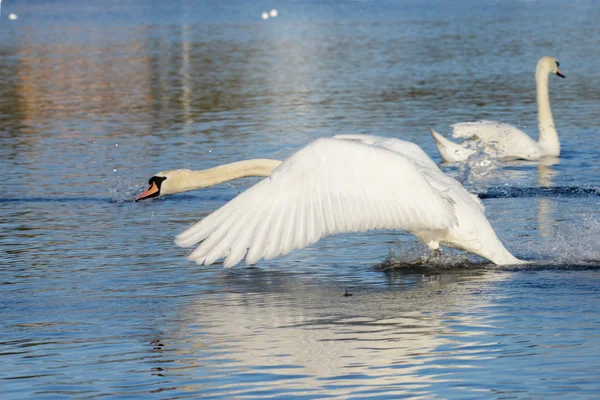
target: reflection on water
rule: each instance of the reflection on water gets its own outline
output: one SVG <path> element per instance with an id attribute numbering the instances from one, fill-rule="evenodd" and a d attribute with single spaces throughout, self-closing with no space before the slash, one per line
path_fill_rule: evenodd
<path id="1" fill-rule="evenodd" d="M 537 200 L 538 216 L 538 229 L 542 237 L 549 239 L 551 239 L 556 236 L 556 226 L 554 222 L 556 218 L 555 208 L 556 202 L 541 198 Z M 560 163 L 560 159 L 553 157 L 545 157 L 537 164 L 538 182 L 539 187 L 552 187 L 557 176 L 556 172 L 552 167 Z"/>
<path id="2" fill-rule="evenodd" d="M 352 297 L 343 297 L 340 292 L 321 287 L 306 292 L 292 288 L 278 287 L 284 293 L 234 293 L 211 299 L 202 299 L 186 311 L 185 322 L 178 334 L 178 338 L 197 338 L 190 344 L 195 351 L 202 351 L 215 367 L 206 369 L 218 379 L 223 379 L 222 374 L 247 375 L 251 386 L 244 390 L 249 393 L 260 388 L 260 380 L 254 374 L 272 375 L 274 380 L 290 381 L 278 390 L 280 395 L 291 389 L 309 394 L 315 390 L 340 396 L 362 393 L 373 391 L 384 391 L 387 396 L 408 394 L 413 390 L 427 392 L 427 387 L 437 379 L 434 373 L 421 373 L 439 348 L 453 345 L 451 337 L 457 334 L 451 325 L 470 326 L 469 331 L 461 331 L 458 335 L 468 337 L 476 334 L 481 319 L 468 311 L 469 295 L 461 290 L 455 291 L 448 282 L 440 282 L 441 277 L 433 275 L 419 282 L 410 282 L 415 278 L 408 276 L 391 277 L 390 285 L 408 285 L 407 290 L 399 292 L 377 291 L 356 291 Z M 484 343 L 478 350 L 461 352 L 460 358 L 464 360 L 491 357 L 484 354 Z M 457 313 L 456 317 L 445 317 L 441 310 L 449 315 Z M 225 372 L 217 366 L 225 361 Z M 395 384 L 394 388 L 384 388 L 389 383 Z M 414 309 L 414 304 L 420 304 L 418 311 Z M 496 279 L 505 279 L 499 274 Z"/>
<path id="3" fill-rule="evenodd" d="M 0 199 L 0 326 L 3 362 L 0 366 L 0 397 L 10 399 L 56 397 L 140 397 L 152 392 L 162 397 L 278 397 L 593 398 L 598 392 L 598 259 L 600 169 L 598 135 L 598 7 L 594 4 L 459 1 L 442 5 L 410 1 L 253 3 L 230 0 L 223 2 L 85 2 L 4 1 L 0 26 L 0 168 L 3 172 Z M 250 178 L 204 190 L 138 204 L 131 201 L 156 171 L 175 168 L 201 169 L 245 158 L 264 157 L 282 159 L 315 138 L 340 133 L 369 133 L 412 140 L 439 162 L 428 128 L 448 126 L 454 122 L 491 118 L 516 124 L 535 137 L 536 110 L 532 68 L 542 55 L 556 56 L 571 73 L 566 80 L 549 88 L 563 151 L 560 162 L 491 165 L 480 159 L 466 169 L 442 167 L 482 197 L 490 220 L 504 244 L 517 256 L 538 261 L 535 265 L 508 270 L 446 252 L 441 265 L 425 261 L 421 267 L 376 269 L 390 253 L 406 256 L 416 240 L 406 233 L 385 231 L 335 236 L 254 268 L 199 267 L 185 259 L 186 251 L 173 246 L 174 236 L 257 181 Z M 280 15 L 263 22 L 259 14 L 276 6 Z M 6 19 L 14 11 L 19 20 Z"/>
<path id="4" fill-rule="evenodd" d="M 325 393 L 343 397 L 372 393 L 388 396 L 429 394 L 437 387 L 464 387 L 463 395 L 475 396 L 481 388 L 471 377 L 481 377 L 481 369 L 507 368 L 511 361 L 503 361 L 499 356 L 511 351 L 512 339 L 521 336 L 518 332 L 492 337 L 487 335 L 492 331 L 502 332 L 513 323 L 501 312 L 490 318 L 490 311 L 501 309 L 505 293 L 497 289 L 513 278 L 509 272 L 477 271 L 471 274 L 449 273 L 416 275 L 392 272 L 388 277 L 388 285 L 404 290 L 393 291 L 377 289 L 357 290 L 353 297 L 345 298 L 339 293 L 320 286 L 307 293 L 273 279 L 268 293 L 235 293 L 194 302 L 185 313 L 177 339 L 196 338 L 188 343 L 194 354 L 203 353 L 203 359 L 211 360 L 209 365 L 198 365 L 188 356 L 191 368 L 202 369 L 217 382 L 224 380 L 226 375 L 246 379 L 246 385 L 238 394 L 243 395 L 259 393 L 264 376 L 280 382 L 281 388 L 268 390 L 271 395 Z M 518 351 L 513 356 L 522 357 L 531 354 L 551 354 L 543 348 L 532 347 L 527 351 Z M 487 391 L 500 390 L 500 381 L 487 380 Z M 520 385 L 513 383 L 501 390 L 510 390 Z M 469 374 L 460 374 L 460 370 L 468 370 Z M 188 390 L 201 390 L 198 385 Z"/>

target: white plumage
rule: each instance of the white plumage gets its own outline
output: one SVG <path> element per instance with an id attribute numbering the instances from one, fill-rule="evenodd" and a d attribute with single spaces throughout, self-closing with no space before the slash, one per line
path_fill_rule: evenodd
<path id="1" fill-rule="evenodd" d="M 473 252 L 500 264 L 512 264 L 521 262 L 508 252 L 500 242 L 485 217 L 481 203 L 464 189 L 460 183 L 444 174 L 417 145 L 400 140 L 363 135 L 343 135 L 332 139 L 326 138 L 316 140 L 287 159 L 268 177 L 247 190 L 198 223 L 177 236 L 176 244 L 186 247 L 202 242 L 188 257 L 200 264 L 208 265 L 225 257 L 224 267 L 232 267 L 242 260 L 245 255 L 247 264 L 289 253 L 293 249 L 302 248 L 326 236 L 344 232 L 356 232 L 377 229 L 400 229 L 412 233 L 431 248 L 436 249 L 441 244 Z"/>

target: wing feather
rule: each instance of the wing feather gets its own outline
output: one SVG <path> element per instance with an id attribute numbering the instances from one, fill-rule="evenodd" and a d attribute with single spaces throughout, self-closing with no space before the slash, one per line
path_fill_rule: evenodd
<path id="1" fill-rule="evenodd" d="M 400 139 L 383 137 L 372 135 L 350 134 L 352 135 L 338 135 L 333 138 L 340 140 L 349 140 L 356 141 L 374 146 L 379 146 L 398 153 L 406 157 L 411 160 L 419 172 L 421 172 L 430 185 L 437 190 L 448 195 L 454 203 L 469 204 L 475 209 L 483 212 L 484 210 L 482 203 L 477 197 L 469 193 L 458 181 L 442 172 L 439 168 L 418 145 Z M 474 126 L 485 125 L 497 127 L 498 124 L 505 125 L 495 121 L 482 121 L 475 123 L 460 123 L 452 125 L 470 127 Z M 398 212 L 403 214 L 403 209 Z M 410 216 L 404 216 L 405 219 Z"/>
<path id="2" fill-rule="evenodd" d="M 246 253 L 253 237 L 258 234 L 259 227 L 258 224 L 259 221 L 269 221 L 272 216 L 272 208 L 268 208 L 264 202 L 262 208 L 257 212 L 250 216 L 249 222 L 240 223 L 242 229 L 237 239 L 234 243 L 224 263 L 224 267 L 228 268 L 233 266 L 240 262 Z"/>
<path id="3" fill-rule="evenodd" d="M 265 201 L 271 210 L 268 220 L 258 221 L 256 222 L 259 232 L 257 236 L 250 243 L 248 254 L 246 259 L 248 264 L 253 264 L 262 258 L 272 240 L 273 239 L 269 239 L 273 234 L 282 219 L 282 215 L 285 210 L 285 207 L 274 207 L 270 201 L 274 199 L 279 199 L 281 195 L 281 191 L 276 188 L 275 189 L 276 194 L 272 197 Z"/>
<path id="4" fill-rule="evenodd" d="M 271 258 L 308 245 L 326 236 L 342 232 L 354 232 L 380 228 L 405 230 L 411 232 L 426 230 L 445 230 L 457 224 L 453 202 L 448 194 L 431 185 L 411 160 L 402 154 L 383 148 L 345 140 L 319 139 L 293 155 L 276 169 L 272 174 L 178 236 L 175 242 L 184 247 L 203 241 L 189 256 L 200 264 L 210 264 L 218 259 L 227 257 L 226 266 L 233 266 L 246 255 L 246 263 L 252 264 L 263 258 Z"/>

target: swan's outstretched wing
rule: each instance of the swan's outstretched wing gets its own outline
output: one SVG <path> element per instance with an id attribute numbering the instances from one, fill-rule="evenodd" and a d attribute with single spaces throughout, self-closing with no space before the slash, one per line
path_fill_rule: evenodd
<path id="1" fill-rule="evenodd" d="M 412 161 L 427 167 L 433 170 L 441 171 L 437 165 L 417 144 L 399 139 L 378 136 L 374 135 L 354 134 L 342 134 L 334 136 L 334 139 L 343 140 L 353 140 L 369 145 L 383 147 L 400 154 Z"/>
<path id="2" fill-rule="evenodd" d="M 442 192 L 448 193 L 456 204 L 464 204 L 469 203 L 473 205 L 477 210 L 484 211 L 483 205 L 478 197 L 468 192 L 461 183 L 444 173 L 437 165 L 417 144 L 399 139 L 383 137 L 373 135 L 351 134 L 335 135 L 334 139 L 358 141 L 369 145 L 382 147 L 398 153 L 406 157 L 415 164 L 416 169 L 424 175 L 430 185 Z"/>
<path id="3" fill-rule="evenodd" d="M 269 259 L 315 242 L 326 236 L 343 232 L 354 232 L 375 229 L 401 229 L 411 232 L 448 229 L 457 223 L 453 208 L 453 202 L 447 194 L 434 188 L 406 157 L 386 149 L 344 140 L 318 139 L 283 162 L 270 176 L 241 194 L 177 237 L 175 243 L 186 248 L 203 241 L 188 257 L 200 264 L 210 264 L 226 256 L 225 267 L 231 267 L 238 263 L 248 251 L 246 262 L 252 265 L 262 258 Z"/>

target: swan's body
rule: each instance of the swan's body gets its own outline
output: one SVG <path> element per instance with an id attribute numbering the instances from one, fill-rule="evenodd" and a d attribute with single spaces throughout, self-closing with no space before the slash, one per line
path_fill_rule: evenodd
<path id="1" fill-rule="evenodd" d="M 502 159 L 514 159 L 537 160 L 545 156 L 559 157 L 560 153 L 560 145 L 551 110 L 548 89 L 548 80 L 549 74 L 555 74 L 561 77 L 565 77 L 560 70 L 558 61 L 551 57 L 542 57 L 537 64 L 535 77 L 536 81 L 539 138 L 537 142 L 520 129 L 509 124 L 492 121 L 483 121 L 452 124 L 454 138 L 466 139 L 466 143 L 457 144 L 444 137 L 431 128 L 431 132 L 443 160 L 447 162 L 465 162 L 476 150 L 473 145 L 479 146 L 490 156 Z"/>
<path id="2" fill-rule="evenodd" d="M 414 235 L 431 249 L 437 249 L 443 245 L 472 252 L 501 265 L 522 263 L 504 248 L 486 218 L 481 202 L 457 181 L 445 175 L 417 145 L 400 140 L 361 135 L 345 135 L 330 139 L 318 139 L 294 154 L 273 171 L 271 175 L 247 190 L 178 236 L 175 243 L 185 248 L 202 242 L 188 257 L 200 264 L 208 265 L 225 257 L 224 267 L 233 267 L 246 256 L 246 264 L 253 264 L 263 258 L 269 259 L 309 245 L 326 236 L 344 232 L 355 232 L 376 229 L 402 229 Z"/>
<path id="3" fill-rule="evenodd" d="M 186 169 L 172 170 L 160 172 L 154 175 L 149 181 L 149 188 L 145 191 L 136 197 L 136 201 L 159 196 L 184 192 L 212 186 L 224 182 L 244 177 L 255 176 L 268 176 L 282 161 L 267 159 L 253 159 L 230 163 L 204 170 L 198 170 L 194 171 Z"/>

